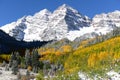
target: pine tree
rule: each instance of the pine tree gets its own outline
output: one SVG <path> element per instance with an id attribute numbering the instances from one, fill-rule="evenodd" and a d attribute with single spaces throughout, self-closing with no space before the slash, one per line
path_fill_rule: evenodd
<path id="1" fill-rule="evenodd" d="M 13 60 L 15 60 L 15 56 L 12 52 L 9 63 L 9 67 L 12 67 Z"/>
<path id="2" fill-rule="evenodd" d="M 20 57 L 19 52 L 16 52 L 16 60 L 18 64 L 19 66 L 21 62 L 21 61 Z"/>
<path id="3" fill-rule="evenodd" d="M 7 63 L 5 66 L 5 71 L 9 71 L 9 67 Z"/>
<path id="4" fill-rule="evenodd" d="M 4 61 L 3 60 L 2 67 L 5 67 L 6 66 L 6 62 Z"/>
<path id="5" fill-rule="evenodd" d="M 37 73 L 38 72 L 39 64 L 39 58 L 38 51 L 37 50 L 33 50 L 32 53 L 32 62 L 33 72 Z"/>
<path id="6" fill-rule="evenodd" d="M 20 57 L 19 52 L 15 52 L 11 54 L 11 57 L 9 63 L 9 67 L 12 67 L 12 73 L 16 75 L 18 71 L 18 65 L 20 65 L 21 61 Z"/>
<path id="7" fill-rule="evenodd" d="M 26 67 L 31 66 L 31 58 L 29 50 L 26 50 L 25 55 L 25 68 L 28 68 Z"/>
<path id="8" fill-rule="evenodd" d="M 13 60 L 12 70 L 12 74 L 15 74 L 16 75 L 18 71 L 18 64 L 17 60 Z"/>

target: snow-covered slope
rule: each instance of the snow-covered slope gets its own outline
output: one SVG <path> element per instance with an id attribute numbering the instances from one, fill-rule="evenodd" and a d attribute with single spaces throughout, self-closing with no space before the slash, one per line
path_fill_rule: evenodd
<path id="1" fill-rule="evenodd" d="M 95 27 L 115 27 L 115 26 L 119 27 L 120 25 L 120 11 L 116 11 L 118 10 L 115 11 L 107 14 L 104 13 L 99 15 L 96 15 L 93 19 L 92 25 Z"/>
<path id="2" fill-rule="evenodd" d="M 45 30 L 43 36 L 42 34 L 42 39 L 45 40 L 51 40 L 53 39 L 60 40 L 60 39 L 68 37 L 70 34 L 72 30 L 74 34 L 75 33 L 78 31 L 79 33 L 80 29 L 80 28 L 87 27 L 89 27 L 91 22 L 91 20 L 86 16 L 81 15 L 78 11 L 69 6 L 65 4 L 63 4 L 63 5 L 58 8 L 58 9 L 54 11 L 52 15 L 50 16 L 50 20 L 49 20 L 47 29 Z M 70 39 L 72 38 L 67 38 Z"/>
<path id="3" fill-rule="evenodd" d="M 104 14 L 106 13 L 98 14 L 100 15 L 95 15 L 95 18 L 94 16 L 90 25 L 90 27 L 84 27 L 81 29 L 79 30 L 81 31 L 74 32 L 76 31 L 72 31 L 69 33 L 73 36 L 71 37 L 70 35 L 68 36 L 67 37 L 72 40 L 73 40 L 76 38 L 74 37 L 79 37 L 77 38 L 76 39 L 81 39 L 92 38 L 99 35 L 108 33 L 109 32 L 113 30 L 114 29 L 116 29 L 116 27 L 120 27 L 120 11 L 116 10 L 116 11 L 108 13 Z"/>
<path id="4" fill-rule="evenodd" d="M 74 36 L 71 38 L 68 37 L 71 36 L 71 31 L 72 32 L 73 32 L 72 34 L 75 35 L 77 34 L 75 33 L 80 31 L 80 28 L 87 27 L 89 27 L 91 22 L 91 20 L 86 16 L 81 15 L 78 11 L 69 6 L 65 4 L 64 4 L 61 6 L 52 13 L 50 12 L 46 9 L 43 10 L 39 12 L 32 16 L 26 16 L 22 18 L 17 21 L 6 25 L 0 28 L 11 36 L 17 39 L 18 40 L 33 41 L 37 40 L 42 41 L 44 40 L 45 41 L 56 39 L 54 40 L 59 40 L 63 38 L 67 38 L 72 40 L 76 38 L 76 36 Z M 78 38 L 81 35 L 77 35 Z"/>
<path id="5" fill-rule="evenodd" d="M 27 29 L 23 32 L 25 32 L 24 40 L 27 41 L 39 40 L 37 41 L 42 40 L 41 37 L 41 36 L 46 28 L 47 28 L 48 20 L 49 22 L 49 17 L 51 14 L 51 12 L 50 12 L 46 9 L 43 10 L 37 13 L 33 16 L 27 16 L 26 21 L 27 19 L 26 23 L 27 21 L 26 25 L 27 23 Z"/>
<path id="6" fill-rule="evenodd" d="M 22 18 L 17 21 L 18 22 L 13 22 L 2 27 L 0 28 L 11 36 L 15 38 L 17 39 L 15 40 L 20 40 L 24 39 L 24 33 L 25 35 L 24 30 L 25 28 L 26 30 L 26 24 L 24 23 L 25 21 L 25 17 L 22 17 Z"/>
<path id="7" fill-rule="evenodd" d="M 45 10 L 42 10 L 34 15 L 35 16 L 29 16 L 31 15 L 23 17 L 22 18 L 17 20 L 17 21 L 6 25 L 0 28 L 11 36 L 17 39 L 18 40 L 32 41 L 37 40 L 41 40 L 41 35 L 42 35 L 44 30 L 47 28 L 47 24 L 49 20 L 49 16 L 51 15 L 51 11 L 50 13 L 47 9 L 43 9 Z"/>
<path id="8" fill-rule="evenodd" d="M 65 4 L 63 4 L 63 5 L 59 7 L 52 13 L 46 9 L 42 10 L 41 11 L 36 13 L 35 15 L 31 16 L 25 16 L 19 19 L 15 22 L 13 22 L 4 26 L 0 28 L 1 29 L 7 33 L 11 36 L 17 39 L 17 40 L 32 41 L 44 41 L 55 40 L 59 40 L 64 38 L 68 38 L 69 40 L 73 40 L 78 37 L 84 36 L 84 38 L 89 38 L 94 37 L 97 33 L 97 35 L 104 34 L 108 33 L 116 27 L 120 27 L 120 11 L 116 11 L 106 14 L 105 13 L 101 14 L 95 16 L 92 20 L 88 18 L 88 17 L 81 14 L 76 10 L 69 6 Z M 93 34 L 94 32 L 94 36 Z"/>
<path id="9" fill-rule="evenodd" d="M 93 19 L 90 27 L 93 27 L 94 28 L 94 32 L 98 34 L 105 34 L 109 32 L 117 27 L 120 27 L 120 11 L 115 10 L 117 11 L 111 12 L 106 14 L 104 13 L 97 15 L 95 15 L 95 17 Z"/>
<path id="10" fill-rule="evenodd" d="M 85 28 L 81 29 L 80 33 L 81 32 L 84 32 L 84 34 L 80 35 L 79 39 L 80 38 L 85 38 L 83 39 L 95 37 L 97 35 L 105 34 L 113 30 L 114 29 L 116 29 L 116 27 L 120 27 L 120 11 L 116 10 L 116 11 L 108 13 L 104 13 L 97 15 L 94 16 L 96 17 L 93 17 L 92 21 L 89 28 Z"/>

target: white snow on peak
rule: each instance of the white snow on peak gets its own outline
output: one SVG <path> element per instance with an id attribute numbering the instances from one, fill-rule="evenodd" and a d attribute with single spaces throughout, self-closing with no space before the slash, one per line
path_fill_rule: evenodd
<path id="1" fill-rule="evenodd" d="M 67 38 L 71 41 L 75 40 L 76 38 L 81 36 L 85 34 L 94 32 L 96 30 L 92 27 L 82 27 L 84 28 L 80 28 L 80 32 L 79 30 L 71 31 L 68 33 L 67 34 Z"/>
<path id="2" fill-rule="evenodd" d="M 46 16 L 44 15 L 48 16 L 52 14 L 51 12 L 46 9 L 45 9 L 41 10 L 41 11 L 37 13 L 36 12 L 34 16 L 38 17 L 42 16 Z"/>
<path id="3" fill-rule="evenodd" d="M 91 26 L 95 27 L 97 31 L 97 32 L 101 32 L 101 33 L 105 34 L 109 32 L 115 28 L 118 27 L 120 27 L 120 11 L 119 11 L 115 10 L 117 11 L 106 13 L 100 14 L 95 16 L 93 19 Z"/>
<path id="4" fill-rule="evenodd" d="M 47 29 L 45 30 L 43 36 L 42 34 L 42 39 L 45 40 L 53 40 L 51 39 L 59 40 L 64 38 L 68 38 L 67 37 L 70 31 L 80 31 L 80 28 L 84 27 L 88 27 L 90 24 L 91 20 L 87 17 L 80 14 L 79 13 L 78 11 L 69 6 L 65 4 L 63 4 L 63 5 L 56 9 L 50 17 L 50 20 L 49 20 Z"/>
<path id="5" fill-rule="evenodd" d="M 57 11 L 58 10 L 59 10 L 67 12 L 67 10 L 70 10 L 75 13 L 79 13 L 79 12 L 68 5 L 66 4 L 61 5 L 63 6 L 58 7 Z"/>
<path id="6" fill-rule="evenodd" d="M 49 16 L 51 15 L 51 11 L 50 13 L 47 9 L 45 9 L 41 10 L 41 11 L 37 13 L 32 16 L 28 15 L 30 16 L 25 16 L 19 19 L 15 22 L 9 24 L 2 27 L 0 28 L 11 36 L 15 38 L 20 41 L 20 40 L 31 41 L 36 40 L 40 41 L 41 40 L 40 35 L 42 35 L 42 32 L 48 27 L 46 26 L 48 21 L 49 21 Z"/>
<path id="7" fill-rule="evenodd" d="M 103 13 L 95 16 L 92 20 L 88 17 L 81 14 L 75 9 L 69 6 L 70 5 L 63 4 L 63 5 L 59 7 L 52 13 L 46 9 L 44 9 L 36 13 L 32 16 L 31 15 L 25 16 L 19 19 L 15 22 L 13 22 L 2 27 L 0 27 L 0 29 L 1 29 L 7 33 L 11 36 L 15 38 L 20 41 L 20 40 L 29 41 L 44 41 L 55 40 L 59 40 L 65 38 L 67 38 L 72 41 L 78 37 L 83 36 L 87 36 L 87 38 L 95 37 L 94 36 L 90 34 L 94 33 L 100 35 L 100 33 L 103 34 L 105 34 L 109 32 L 115 28 L 116 27 L 120 27 L 120 11 L 116 11 L 108 13 Z"/>

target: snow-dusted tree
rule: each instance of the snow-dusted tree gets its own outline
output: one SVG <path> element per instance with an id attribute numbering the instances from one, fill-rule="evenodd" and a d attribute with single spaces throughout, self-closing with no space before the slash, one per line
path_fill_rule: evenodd
<path id="1" fill-rule="evenodd" d="M 21 62 L 21 61 L 20 57 L 19 52 L 14 53 L 16 54 L 16 60 L 18 64 L 19 66 Z"/>
<path id="2" fill-rule="evenodd" d="M 26 67 L 31 66 L 31 60 L 30 51 L 28 50 L 26 50 L 25 55 L 25 68 L 28 68 Z"/>
<path id="3" fill-rule="evenodd" d="M 9 63 L 9 67 L 12 67 L 12 73 L 16 75 L 18 71 L 18 65 L 20 65 L 21 61 L 20 57 L 19 52 L 15 52 L 11 54 L 11 57 Z"/>
<path id="4" fill-rule="evenodd" d="M 12 69 L 12 74 L 15 74 L 16 75 L 18 71 L 18 61 L 17 60 L 13 60 Z"/>
<path id="5" fill-rule="evenodd" d="M 4 61 L 3 60 L 2 67 L 5 67 L 6 66 L 6 62 Z"/>
<path id="6" fill-rule="evenodd" d="M 7 63 L 5 66 L 5 71 L 9 71 L 9 67 Z"/>
<path id="7" fill-rule="evenodd" d="M 39 58 L 38 51 L 37 50 L 33 50 L 32 53 L 31 57 L 32 61 L 33 72 L 37 73 L 39 68 Z"/>
<path id="8" fill-rule="evenodd" d="M 12 52 L 9 62 L 9 67 L 12 67 L 13 60 L 15 60 L 15 56 Z"/>

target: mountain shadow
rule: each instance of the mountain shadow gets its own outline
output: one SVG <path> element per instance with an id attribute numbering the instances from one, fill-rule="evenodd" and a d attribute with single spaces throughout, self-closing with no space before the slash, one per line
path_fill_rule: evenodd
<path id="1" fill-rule="evenodd" d="M 41 42 L 40 41 L 26 42 L 22 41 L 18 41 L 14 38 L 10 36 L 1 30 L 0 31 L 0 54 L 3 53 L 9 53 L 13 51 L 17 51 L 22 50 L 35 48 L 40 47 L 43 45 L 44 45 L 49 42 L 45 41 Z"/>

